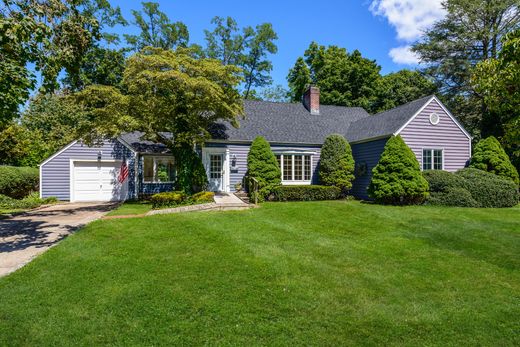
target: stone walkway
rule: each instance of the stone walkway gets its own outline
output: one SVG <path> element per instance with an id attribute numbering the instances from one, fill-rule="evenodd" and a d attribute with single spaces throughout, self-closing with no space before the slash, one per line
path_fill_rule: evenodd
<path id="1" fill-rule="evenodd" d="M 74 231 L 86 224 L 101 217 L 118 204 L 112 203 L 72 203 L 48 206 L 21 214 L 11 218 L 0 220 L 0 277 L 8 274 L 23 266 Z"/>
<path id="2" fill-rule="evenodd" d="M 233 194 L 229 193 L 217 193 L 214 197 L 214 202 L 210 203 L 184 206 L 174 208 L 170 208 L 157 210 L 153 210 L 146 213 L 147 216 L 150 215 L 166 214 L 186 212 L 197 211 L 222 210 L 242 210 L 251 208 L 256 206 L 245 203 Z"/>

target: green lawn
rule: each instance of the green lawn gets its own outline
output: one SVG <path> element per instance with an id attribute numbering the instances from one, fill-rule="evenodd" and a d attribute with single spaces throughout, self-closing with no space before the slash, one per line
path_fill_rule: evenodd
<path id="1" fill-rule="evenodd" d="M 361 345 L 520 346 L 520 209 L 477 209 L 422 207 L 389 207 L 339 201 L 334 202 L 270 203 L 249 211 L 193 213 L 98 221 L 71 236 L 19 271 L 0 280 L 0 345 Z"/>
<path id="2" fill-rule="evenodd" d="M 122 204 L 117 208 L 113 210 L 106 215 L 110 216 L 134 215 L 144 214 L 152 209 L 151 203 L 144 201 L 129 201 Z"/>

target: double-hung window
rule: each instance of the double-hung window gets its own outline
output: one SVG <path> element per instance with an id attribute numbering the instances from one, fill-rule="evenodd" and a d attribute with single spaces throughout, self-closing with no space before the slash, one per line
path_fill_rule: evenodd
<path id="1" fill-rule="evenodd" d="M 163 156 L 145 156 L 143 162 L 144 165 L 143 170 L 143 177 L 145 183 L 169 183 L 175 181 L 175 170 L 174 161 L 173 157 Z"/>
<path id="2" fill-rule="evenodd" d="M 277 154 L 276 157 L 281 170 L 282 178 L 282 183 L 301 183 L 303 184 L 310 183 L 311 179 L 311 155 L 307 154 Z"/>
<path id="3" fill-rule="evenodd" d="M 439 170 L 443 170 L 443 150 L 441 149 L 423 149 L 422 156 L 422 166 L 423 170 L 432 170 L 430 169 Z"/>

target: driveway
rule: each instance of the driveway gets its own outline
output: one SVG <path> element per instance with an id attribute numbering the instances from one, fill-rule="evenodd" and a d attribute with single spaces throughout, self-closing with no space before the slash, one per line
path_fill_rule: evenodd
<path id="1" fill-rule="evenodd" d="M 49 206 L 7 219 L 0 220 L 0 277 L 11 273 L 29 262 L 36 256 L 42 253 L 82 226 L 101 217 L 118 204 L 112 203 L 72 203 Z"/>

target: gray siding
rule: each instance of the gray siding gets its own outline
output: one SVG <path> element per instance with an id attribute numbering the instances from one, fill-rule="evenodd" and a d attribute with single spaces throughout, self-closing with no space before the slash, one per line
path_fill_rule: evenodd
<path id="1" fill-rule="evenodd" d="M 427 148 L 444 149 L 444 170 L 452 172 L 465 167 L 467 162 L 470 158 L 471 154 L 470 140 L 447 113 L 443 109 L 436 100 L 432 100 L 420 113 L 417 117 L 410 122 L 400 133 L 402 138 L 415 154 L 422 167 L 422 149 Z M 440 117 L 440 122 L 436 125 L 432 125 L 429 120 L 430 113 L 437 113 Z"/>
<path id="2" fill-rule="evenodd" d="M 377 164 L 387 142 L 388 138 L 381 139 L 363 143 L 351 144 L 354 159 L 357 167 L 361 165 L 367 165 L 363 175 L 359 175 L 358 170 L 356 170 L 356 177 L 353 182 L 353 186 L 351 190 L 351 194 L 360 199 L 368 199 L 367 190 L 369 184 L 372 176 L 372 170 Z"/>
<path id="3" fill-rule="evenodd" d="M 98 152 L 102 151 L 101 160 L 120 160 L 126 157 L 128 161 L 129 171 L 128 184 L 129 194 L 129 198 L 135 198 L 135 158 L 134 153 L 125 146 L 116 140 L 105 141 L 101 146 L 96 146 L 90 147 L 79 142 L 76 143 L 41 166 L 41 193 L 42 197 L 47 197 L 54 196 L 61 200 L 66 201 L 70 200 L 70 159 L 83 160 L 91 160 L 96 161 L 98 158 Z"/>

